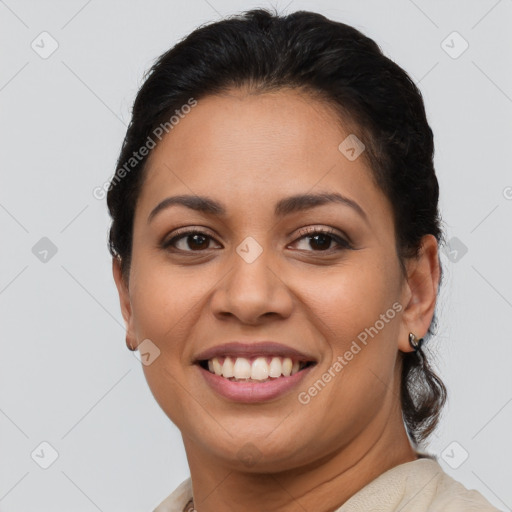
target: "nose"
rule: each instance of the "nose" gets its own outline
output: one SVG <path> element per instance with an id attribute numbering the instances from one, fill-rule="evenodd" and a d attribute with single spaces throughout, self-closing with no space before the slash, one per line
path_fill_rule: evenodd
<path id="1" fill-rule="evenodd" d="M 246 324 L 257 325 L 272 317 L 284 319 L 290 316 L 293 308 L 293 294 L 283 279 L 283 275 L 277 267 L 269 249 L 264 249 L 262 253 L 252 262 L 247 261 L 234 251 L 231 260 L 231 267 L 224 277 L 218 284 L 211 299 L 211 305 L 214 315 L 221 320 L 236 318 L 240 322 Z"/>

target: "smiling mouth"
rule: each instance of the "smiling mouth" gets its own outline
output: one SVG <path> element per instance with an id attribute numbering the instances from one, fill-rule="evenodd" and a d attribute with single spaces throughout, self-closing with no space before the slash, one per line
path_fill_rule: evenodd
<path id="1" fill-rule="evenodd" d="M 288 357 L 282 357 L 277 356 L 259 356 L 250 358 L 234 356 L 216 357 L 206 360 L 197 361 L 200 366 L 211 373 L 224 378 L 233 382 L 256 382 L 261 383 L 273 381 L 292 376 L 316 363 L 313 361 L 308 361 L 300 360 Z"/>

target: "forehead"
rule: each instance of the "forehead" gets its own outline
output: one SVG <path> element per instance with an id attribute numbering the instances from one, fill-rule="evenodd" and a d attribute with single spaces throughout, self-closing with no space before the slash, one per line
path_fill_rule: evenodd
<path id="1" fill-rule="evenodd" d="M 180 154 L 174 153 L 177 158 L 184 156 L 188 160 L 214 157 L 218 160 L 224 157 L 228 161 L 235 157 L 241 158 L 249 153 L 254 160 L 254 167 L 263 162 L 269 167 L 267 157 L 271 155 L 278 158 L 278 162 L 300 160 L 304 158 L 318 160 L 322 151 L 319 145 L 334 144 L 341 138 L 342 132 L 339 118 L 328 104 L 314 99 L 306 93 L 288 89 L 264 93 L 248 93 L 238 89 L 234 89 L 220 95 L 208 96 L 199 100 L 197 106 L 184 116 L 152 154 L 151 159 L 158 159 L 161 153 L 168 153 L 180 149 Z"/>
<path id="2" fill-rule="evenodd" d="M 286 89 L 270 93 L 252 94 L 238 90 L 200 99 L 192 109 L 179 120 L 151 153 L 147 163 L 147 175 L 139 200 L 140 205 L 145 211 L 171 194 L 195 194 L 215 196 L 224 203 L 247 207 L 272 206 L 284 195 L 313 192 L 317 189 L 337 191 L 356 200 L 371 214 L 382 215 L 382 209 L 390 210 L 382 191 L 375 186 L 365 159 L 361 157 L 351 160 L 338 148 L 351 133 L 350 129 L 331 106 L 297 90 Z"/>

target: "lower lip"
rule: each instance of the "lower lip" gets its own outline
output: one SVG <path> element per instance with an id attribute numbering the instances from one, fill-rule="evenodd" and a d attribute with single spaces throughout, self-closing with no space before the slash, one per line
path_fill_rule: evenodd
<path id="1" fill-rule="evenodd" d="M 236 382 L 214 374 L 198 365 L 199 370 L 210 387 L 217 393 L 227 399 L 233 401 L 247 403 L 259 403 L 275 399 L 283 395 L 291 390 L 299 384 L 314 366 L 310 366 L 298 372 L 292 376 L 280 378 L 264 382 Z"/>

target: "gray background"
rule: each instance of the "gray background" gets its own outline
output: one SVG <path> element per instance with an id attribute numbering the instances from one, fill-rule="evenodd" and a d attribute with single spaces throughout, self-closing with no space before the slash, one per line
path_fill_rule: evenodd
<path id="1" fill-rule="evenodd" d="M 438 454 L 445 470 L 468 487 L 476 488 L 501 510 L 512 510 L 510 478 L 512 401 L 510 320 L 512 311 L 511 239 L 512 181 L 510 150 L 512 138 L 512 0 L 450 1 L 321 1 L 261 2 L 213 0 L 123 2 L 111 0 L 36 1 L 0 0 L 1 65 L 0 70 L 0 125 L 2 186 L 0 190 L 1 249 L 0 254 L 0 308 L 1 350 L 0 367 L 0 511 L 150 511 L 189 474 L 179 432 L 155 403 L 144 378 L 140 362 L 125 347 L 124 332 L 106 244 L 109 223 L 105 201 L 95 199 L 92 189 L 103 184 L 112 173 L 129 118 L 130 108 L 144 72 L 156 57 L 200 24 L 253 6 L 277 6 L 280 11 L 313 10 L 355 26 L 369 36 L 419 84 L 435 136 L 435 162 L 441 188 L 441 206 L 450 247 L 442 256 L 446 276 L 438 307 L 437 365 L 450 393 L 450 402 L 429 451 Z M 59 454 L 52 466 L 51 449 L 41 442 L 48 442 Z"/>

